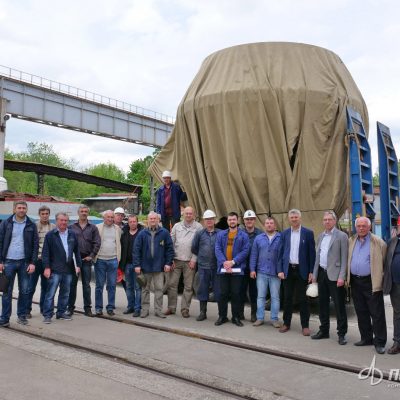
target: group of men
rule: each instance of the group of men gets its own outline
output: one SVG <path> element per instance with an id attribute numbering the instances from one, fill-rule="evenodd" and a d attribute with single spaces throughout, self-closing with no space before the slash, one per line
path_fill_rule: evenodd
<path id="1" fill-rule="evenodd" d="M 17 308 L 18 322 L 25 325 L 31 314 L 32 299 L 39 277 L 41 281 L 40 309 L 46 323 L 50 323 L 54 313 L 54 297 L 58 287 L 59 293 L 56 319 L 70 320 L 75 307 L 78 274 L 81 274 L 85 315 L 92 317 L 90 279 L 93 262 L 96 282 L 95 297 L 95 315 L 102 315 L 104 284 L 108 293 L 107 313 L 114 316 L 117 275 L 118 268 L 124 271 L 126 282 L 125 288 L 128 305 L 125 314 L 132 313 L 134 317 L 147 318 L 150 308 L 150 287 L 154 288 L 154 312 L 157 317 L 164 318 L 177 312 L 178 285 L 182 277 L 184 286 L 180 311 L 183 318 L 189 318 L 196 270 L 199 278 L 197 294 L 201 306 L 197 321 L 206 320 L 210 291 L 218 303 L 218 318 L 214 325 L 219 326 L 228 322 L 228 303 L 231 302 L 232 324 L 243 327 L 245 301 L 249 293 L 252 326 L 258 327 L 264 324 L 266 297 L 269 291 L 271 300 L 270 323 L 282 333 L 290 331 L 294 300 L 299 304 L 302 336 L 310 336 L 309 322 L 310 314 L 306 293 L 308 284 L 318 284 L 320 328 L 311 338 L 315 340 L 329 338 L 330 323 L 329 312 L 331 298 L 336 310 L 338 343 L 345 346 L 348 326 L 345 303 L 346 285 L 350 286 L 361 337 L 356 346 L 374 345 L 377 353 L 385 353 L 387 334 L 383 294 L 390 294 L 394 313 L 394 343 L 387 353 L 400 354 L 400 241 L 398 236 L 391 240 L 386 255 L 386 244 L 371 232 L 371 221 L 363 216 L 356 220 L 356 234 L 350 238 L 337 228 L 337 217 L 333 211 L 323 213 L 323 230 L 315 245 L 313 232 L 301 225 L 301 212 L 294 208 L 287 214 L 290 227 L 282 232 L 277 232 L 277 221 L 272 217 L 265 218 L 264 232 L 255 227 L 256 213 L 248 209 L 243 216 L 244 227 L 239 227 L 239 215 L 231 211 L 227 217 L 228 230 L 216 229 L 216 215 L 211 209 L 203 213 L 203 225 L 196 221 L 195 210 L 191 207 L 184 208 L 182 221 L 174 215 L 175 203 L 180 201 L 181 191 L 175 187 L 167 170 L 157 203 L 157 212 L 149 212 L 146 229 L 139 224 L 137 216 L 129 215 L 127 226 L 123 225 L 124 210 L 120 208 L 103 212 L 103 223 L 96 226 L 88 221 L 88 206 L 79 207 L 79 221 L 69 226 L 66 213 L 57 213 L 55 227 L 49 221 L 50 210 L 43 206 L 39 211 L 39 222 L 35 225 L 27 216 L 27 205 L 22 201 L 16 202 L 14 214 L 0 225 L 0 272 L 5 272 L 10 282 L 8 292 L 3 294 L 0 326 L 8 326 L 11 313 L 12 293 L 15 276 L 18 275 L 19 293 Z M 283 322 L 279 320 L 281 284 L 283 288 Z M 163 296 L 166 278 L 168 305 L 163 311 Z"/>

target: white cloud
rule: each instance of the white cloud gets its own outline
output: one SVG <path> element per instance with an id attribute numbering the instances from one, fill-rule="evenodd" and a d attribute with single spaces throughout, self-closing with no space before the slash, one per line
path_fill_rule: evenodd
<path id="1" fill-rule="evenodd" d="M 395 0 L 337 0 L 333 2 L 314 0 L 291 1 L 209 0 L 120 0 L 116 3 L 104 0 L 57 2 L 49 0 L 25 0 L 10 2 L 0 0 L 0 46 L 2 53 L 0 63 L 167 114 L 175 115 L 178 104 L 205 57 L 217 50 L 237 44 L 264 41 L 286 41 L 310 43 L 330 49 L 340 56 L 349 69 L 362 93 L 369 108 L 371 132 L 375 135 L 375 124 L 377 119 L 390 126 L 397 142 L 400 135 L 400 116 L 398 109 L 400 90 L 400 54 L 398 50 L 400 3 Z M 28 129 L 10 123 L 7 135 L 28 130 L 38 132 L 66 157 L 78 151 L 80 163 L 87 164 L 108 156 L 102 145 L 106 142 L 112 158 L 125 169 L 136 155 L 140 156 L 151 149 L 100 138 L 90 137 L 90 151 L 81 152 L 79 143 L 86 144 L 88 136 L 83 134 L 61 133 L 48 127 L 36 126 Z M 25 136 L 18 133 L 19 137 L 6 137 L 11 148 L 24 148 Z"/>

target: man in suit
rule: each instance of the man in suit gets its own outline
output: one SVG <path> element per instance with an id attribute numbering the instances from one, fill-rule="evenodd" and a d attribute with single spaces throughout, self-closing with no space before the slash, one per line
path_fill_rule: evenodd
<path id="1" fill-rule="evenodd" d="M 62 212 L 56 213 L 56 228 L 48 232 L 45 237 L 43 248 L 42 256 L 44 271 L 44 275 L 48 280 L 47 289 L 43 306 L 44 323 L 49 324 L 54 312 L 54 299 L 56 292 L 59 286 L 58 304 L 57 307 L 56 319 L 71 321 L 71 315 L 66 313 L 73 274 L 79 274 L 82 264 L 79 249 L 78 240 L 74 232 L 68 228 L 68 215 Z M 76 263 L 75 267 L 74 256 Z"/>
<path id="2" fill-rule="evenodd" d="M 311 336 L 315 340 L 329 338 L 329 330 L 330 326 L 329 311 L 330 297 L 332 297 L 335 306 L 337 322 L 338 343 L 344 346 L 347 342 L 345 336 L 347 332 L 347 317 L 345 305 L 345 293 L 344 284 L 346 276 L 346 272 L 348 252 L 348 239 L 347 235 L 336 228 L 337 217 L 333 211 L 325 211 L 323 218 L 323 223 L 325 230 L 318 237 L 316 253 L 316 258 L 313 275 L 313 282 L 318 282 L 319 306 L 319 318 L 321 324 L 317 333 Z"/>
<path id="3" fill-rule="evenodd" d="M 393 343 L 392 347 L 388 349 L 387 353 L 392 355 L 396 354 L 400 354 L 400 232 L 393 238 L 389 241 L 388 246 L 384 269 L 383 294 L 386 295 L 390 294 L 391 303 L 393 308 L 393 325 L 394 329 L 393 334 Z"/>
<path id="4" fill-rule="evenodd" d="M 361 340 L 353 344 L 356 346 L 365 346 L 374 345 L 377 353 L 382 355 L 385 351 L 385 347 L 387 339 L 387 330 L 383 294 L 383 266 L 386 254 L 386 243 L 377 236 L 370 232 L 371 226 L 371 221 L 365 217 L 358 217 L 355 222 L 356 234 L 349 239 L 348 270 L 347 280 L 351 285 L 351 289 L 354 306 L 357 316 Z"/>
<path id="5" fill-rule="evenodd" d="M 312 281 L 312 273 L 315 261 L 315 244 L 313 231 L 301 226 L 301 212 L 297 209 L 293 209 L 288 212 L 288 217 L 291 227 L 282 232 L 281 238 L 282 242 L 280 253 L 280 262 L 278 266 L 278 277 L 283 280 L 284 294 L 284 301 L 283 326 L 278 330 L 282 333 L 287 332 L 290 328 L 292 316 L 293 302 L 293 296 L 296 289 L 300 307 L 300 312 L 302 331 L 303 336 L 310 336 L 309 323 L 310 314 L 308 303 L 306 296 L 307 283 Z"/>

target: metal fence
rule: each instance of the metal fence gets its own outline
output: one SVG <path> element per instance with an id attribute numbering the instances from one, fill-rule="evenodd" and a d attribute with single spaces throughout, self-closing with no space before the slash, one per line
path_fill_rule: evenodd
<path id="1" fill-rule="evenodd" d="M 8 67 L 0 65 L 0 77 L 2 76 L 23 82 L 69 95 L 118 109 L 158 120 L 172 124 L 176 121 L 173 117 L 124 102 L 95 93 L 82 89 L 28 73 Z"/>

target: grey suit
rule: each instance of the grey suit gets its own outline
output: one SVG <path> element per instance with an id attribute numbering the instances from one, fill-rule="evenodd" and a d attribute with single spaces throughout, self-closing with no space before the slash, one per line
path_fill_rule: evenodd
<path id="1" fill-rule="evenodd" d="M 348 238 L 346 234 L 334 228 L 328 248 L 327 257 L 327 268 L 321 267 L 320 262 L 321 244 L 325 234 L 325 231 L 319 235 L 316 248 L 316 259 L 313 274 L 314 279 L 318 281 L 319 303 L 320 332 L 328 336 L 330 324 L 329 312 L 330 296 L 334 300 L 337 322 L 337 332 L 339 336 L 344 336 L 347 332 L 347 315 L 345 305 L 345 291 L 344 286 L 337 287 L 337 279 L 345 280 L 346 276 L 347 261 L 348 255 Z"/>
<path id="2" fill-rule="evenodd" d="M 336 281 L 339 279 L 346 280 L 346 273 L 348 253 L 348 236 L 344 233 L 335 228 L 332 234 L 332 237 L 329 246 L 327 261 L 328 261 L 327 269 L 327 273 L 329 280 Z M 318 236 L 316 251 L 316 259 L 313 274 L 315 280 L 318 280 L 318 272 L 320 264 L 320 257 L 321 243 L 324 236 L 324 232 Z"/>

